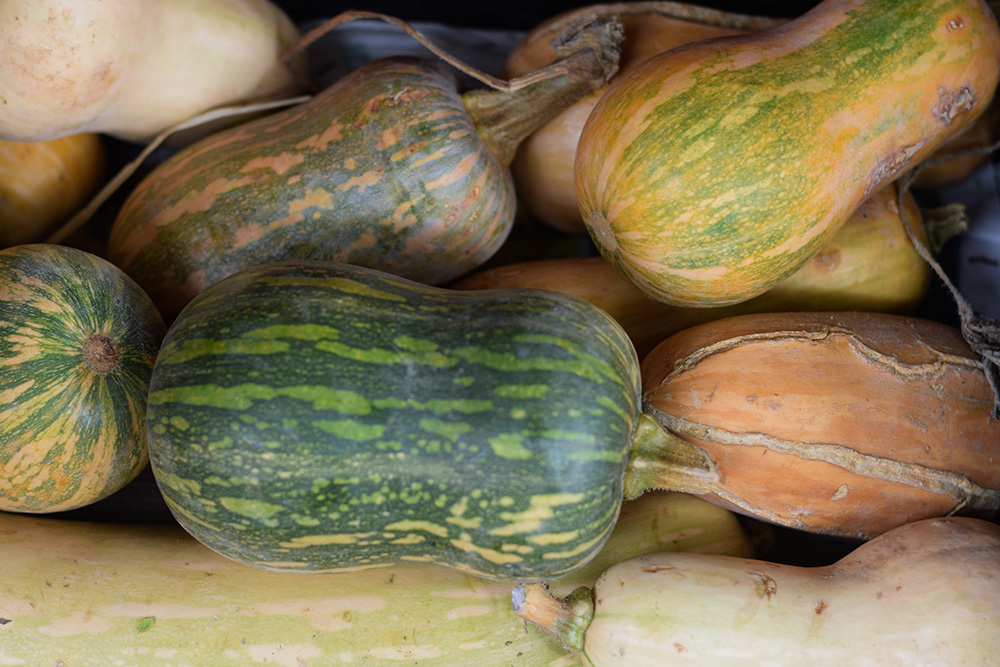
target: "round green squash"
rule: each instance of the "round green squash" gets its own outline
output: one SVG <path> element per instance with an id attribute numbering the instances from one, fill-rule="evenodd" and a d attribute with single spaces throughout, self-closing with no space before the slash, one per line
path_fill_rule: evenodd
<path id="1" fill-rule="evenodd" d="M 155 357 L 165 331 L 163 320 L 147 295 L 122 271 L 103 259 L 81 250 L 49 244 L 19 245 L 0 251 L 0 493 L 0 509 L 7 511 L 52 512 L 82 507 L 112 494 L 134 478 L 148 464 L 145 431 L 146 395 Z"/>
<path id="2" fill-rule="evenodd" d="M 194 298 L 171 325 L 151 376 L 147 420 L 152 469 L 169 507 L 183 527 L 208 546 L 228 557 L 265 569 L 293 571 L 344 571 L 412 562 L 444 565 L 495 580 L 544 580 L 576 569 L 598 552 L 615 523 L 623 497 L 623 473 L 639 412 L 638 360 L 625 332 L 609 315 L 580 298 L 538 290 L 459 291 L 427 286 L 379 271 L 343 264 L 311 261 L 278 263 L 244 270 L 218 282 Z"/>
<path id="3" fill-rule="evenodd" d="M 721 306 L 749 300 L 793 273 L 821 249 L 864 199 L 930 154 L 946 140 L 970 126 L 989 104 L 1000 77 L 1000 27 L 982 0 L 866 0 L 848 3 L 826 0 L 793 21 L 761 31 L 685 44 L 646 60 L 612 83 L 588 117 L 578 144 L 574 175 L 579 204 L 589 232 L 604 257 L 639 289 L 654 299 L 681 306 Z"/>

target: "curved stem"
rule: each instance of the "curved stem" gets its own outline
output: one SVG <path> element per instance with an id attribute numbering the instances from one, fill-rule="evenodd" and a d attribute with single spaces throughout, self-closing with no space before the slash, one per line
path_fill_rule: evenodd
<path id="1" fill-rule="evenodd" d="M 624 478 L 624 498 L 628 500 L 636 497 L 649 490 L 666 490 L 693 494 L 697 495 L 711 493 L 718 487 L 719 475 L 716 465 L 704 451 L 665 429 L 655 418 L 644 412 L 640 416 L 633 435 Z"/>
<path id="2" fill-rule="evenodd" d="M 517 585 L 512 594 L 512 608 L 516 615 L 548 631 L 556 636 L 565 648 L 572 650 L 579 650 L 583 648 L 585 634 L 594 614 L 593 591 L 587 587 L 579 587 L 564 598 L 559 598 L 552 595 L 545 584 L 541 583 Z"/>

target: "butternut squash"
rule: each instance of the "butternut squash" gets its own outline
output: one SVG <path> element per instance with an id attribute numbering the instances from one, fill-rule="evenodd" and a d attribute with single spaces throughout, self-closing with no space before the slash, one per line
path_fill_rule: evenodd
<path id="1" fill-rule="evenodd" d="M 290 69 L 281 64 L 281 55 L 298 39 L 298 29 L 276 4 L 263 0 L 48 0 L 0 0 L 0 138 L 18 141 L 43 141 L 78 133 L 104 133 L 127 140 L 143 141 L 211 107 L 285 96 L 301 89 L 302 61 Z"/>
<path id="2" fill-rule="evenodd" d="M 592 591 L 583 587 L 563 599 L 553 598 L 540 583 L 514 589 L 513 601 L 516 614 L 553 632 L 590 667 L 641 667 L 680 663 L 702 665 L 995 665 L 1000 646 L 1000 526 L 974 518 L 936 518 L 901 526 L 860 546 L 831 565 L 809 568 L 741 558 L 678 553 L 660 553 L 640 556 L 615 565 L 602 574 Z"/>

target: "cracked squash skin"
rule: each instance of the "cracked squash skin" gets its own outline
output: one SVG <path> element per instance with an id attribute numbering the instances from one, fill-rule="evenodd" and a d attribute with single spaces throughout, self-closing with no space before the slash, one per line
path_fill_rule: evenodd
<path id="1" fill-rule="evenodd" d="M 801 530 L 866 539 L 914 520 L 957 513 L 991 516 L 1000 508 L 1000 423 L 992 419 L 993 394 L 979 357 L 970 349 L 957 328 L 916 317 L 878 313 L 840 312 L 836 313 L 761 313 L 736 316 L 691 327 L 663 341 L 642 361 L 643 409 L 671 432 L 703 450 L 718 468 L 718 484 L 705 497 L 742 513 Z"/>
<path id="2" fill-rule="evenodd" d="M 513 222 L 516 202 L 510 172 L 485 145 L 452 80 L 432 64 L 405 58 L 390 58 L 361 67 L 301 105 L 214 134 L 172 156 L 136 186 L 116 218 L 110 234 L 108 256 L 148 292 L 169 322 L 200 290 L 237 271 L 257 264 L 294 259 L 338 261 L 381 269 L 427 284 L 440 284 L 478 266 L 500 248 Z"/>
<path id="3" fill-rule="evenodd" d="M 649 297 L 680 306 L 721 306 L 748 300 L 792 273 L 820 249 L 867 196 L 932 153 L 943 142 L 971 125 L 988 105 L 1000 76 L 1000 27 L 985 3 L 977 0 L 826 0 L 791 22 L 761 31 L 683 45 L 647 60 L 611 84 L 588 118 L 577 147 L 575 185 L 584 220 L 603 257 Z"/>
<path id="4" fill-rule="evenodd" d="M 289 571 L 341 571 L 415 562 L 447 566 L 489 578 L 520 581 L 552 578 L 581 566 L 598 551 L 612 529 L 622 501 L 624 465 L 639 412 L 638 360 L 626 334 L 609 315 L 580 298 L 537 290 L 456 291 L 426 286 L 378 271 L 337 263 L 291 262 L 258 267 L 234 274 L 204 291 L 186 307 L 168 331 L 151 378 L 147 417 L 151 466 L 167 503 L 180 523 L 199 540 L 225 556 L 265 569 Z"/>

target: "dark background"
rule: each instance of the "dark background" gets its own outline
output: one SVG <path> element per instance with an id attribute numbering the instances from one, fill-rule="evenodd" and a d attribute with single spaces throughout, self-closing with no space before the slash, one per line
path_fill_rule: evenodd
<path id="1" fill-rule="evenodd" d="M 588 2 L 569 0 L 510 0 L 490 3 L 445 1 L 439 2 L 409 2 L 389 0 L 374 1 L 370 0 L 356 4 L 311 2 L 306 0 L 277 0 L 276 4 L 282 7 L 294 22 L 301 23 L 319 18 L 327 18 L 348 10 L 363 10 L 387 14 L 406 21 L 436 22 L 458 27 L 491 28 L 505 30 L 529 30 L 554 14 L 592 4 Z M 801 0 L 785 2 L 742 2 L 714 0 L 706 0 L 696 3 L 701 6 L 747 14 L 780 17 L 795 17 L 818 3 Z"/>

